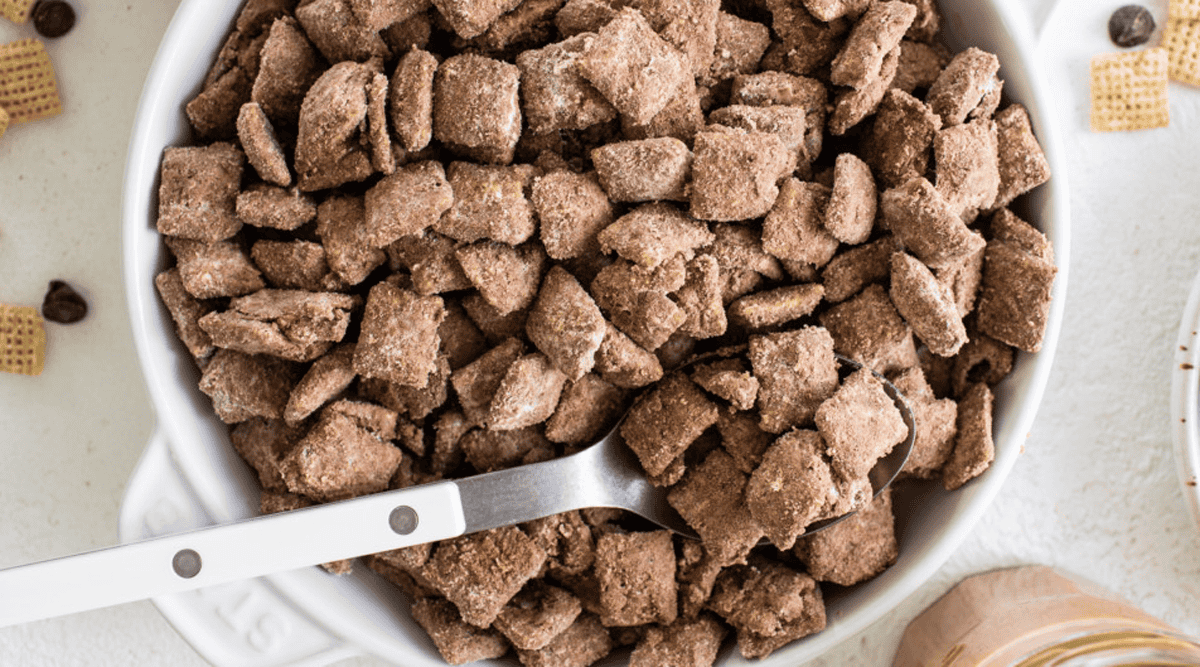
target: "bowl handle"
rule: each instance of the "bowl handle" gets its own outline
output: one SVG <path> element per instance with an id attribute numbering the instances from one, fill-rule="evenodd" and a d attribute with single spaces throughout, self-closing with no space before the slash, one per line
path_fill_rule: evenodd
<path id="1" fill-rule="evenodd" d="M 284 665 L 321 666 L 343 659 L 363 655 L 361 650 L 316 624 L 280 593 L 268 576 L 154 598 L 152 602 L 179 633 L 202 657 L 218 667 L 271 667 Z M 198 498 L 179 471 L 163 429 L 155 430 L 127 486 L 120 513 L 119 538 L 123 543 L 206 526 L 215 523 L 204 510 Z"/>

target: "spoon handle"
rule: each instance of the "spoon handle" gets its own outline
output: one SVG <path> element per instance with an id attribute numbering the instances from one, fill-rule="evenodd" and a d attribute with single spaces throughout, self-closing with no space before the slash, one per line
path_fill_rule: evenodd
<path id="1" fill-rule="evenodd" d="M 455 482 L 440 482 L 244 520 L 0 570 L 0 627 L 230 582 L 457 536 L 466 530 L 461 498 Z"/>

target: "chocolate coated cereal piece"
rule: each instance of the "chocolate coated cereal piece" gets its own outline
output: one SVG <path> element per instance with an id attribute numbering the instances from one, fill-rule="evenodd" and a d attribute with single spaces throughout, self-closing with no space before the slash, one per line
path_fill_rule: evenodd
<path id="1" fill-rule="evenodd" d="M 809 314 L 821 303 L 825 290 L 820 284 L 809 283 L 786 286 L 754 293 L 740 298 L 730 304 L 728 314 L 731 321 L 744 328 L 752 330 L 761 330 L 796 320 Z"/>
<path id="2" fill-rule="evenodd" d="M 230 431 L 230 440 L 236 451 L 256 472 L 263 490 L 279 493 L 287 493 L 287 488 L 279 469 L 280 460 L 305 433 L 301 430 L 287 427 L 280 420 L 255 417 L 237 424 Z"/>
<path id="3" fill-rule="evenodd" d="M 185 288 L 177 267 L 159 273 L 155 278 L 155 286 L 175 325 L 177 334 L 196 361 L 206 360 L 215 350 L 209 335 L 200 328 L 197 323 L 200 318 L 211 311 L 211 307 L 195 299 Z"/>
<path id="4" fill-rule="evenodd" d="M 423 597 L 414 601 L 410 609 L 413 618 L 429 635 L 442 657 L 451 665 L 460 665 L 480 660 L 499 658 L 509 652 L 509 644 L 499 632 L 491 628 L 481 628 L 463 621 L 456 607 L 445 599 L 433 597 Z"/>
<path id="5" fill-rule="evenodd" d="M 464 273 L 455 254 L 459 244 L 448 238 L 427 229 L 423 234 L 403 236 L 388 246 L 386 250 L 390 259 L 402 266 L 410 272 L 414 290 L 419 294 L 426 295 L 448 292 L 471 288 L 473 285 Z"/>
<path id="6" fill-rule="evenodd" d="M 874 178 L 868 165 L 853 153 L 842 153 L 836 157 L 833 184 L 824 221 L 825 228 L 841 242 L 854 245 L 865 242 L 870 236 L 874 223 L 877 207 L 877 193 Z"/>
<path id="7" fill-rule="evenodd" d="M 993 241 L 1008 243 L 1033 256 L 1052 264 L 1054 259 L 1052 245 L 1042 233 L 1007 209 L 1000 209 L 993 214 L 990 220 L 990 234 Z"/>
<path id="8" fill-rule="evenodd" d="M 550 441 L 572 445 L 588 445 L 597 440 L 615 421 L 624 407 L 624 391 L 593 373 L 589 373 L 576 380 L 567 382 L 563 390 L 554 413 L 546 423 L 545 434 Z"/>
<path id="9" fill-rule="evenodd" d="M 583 519 L 579 511 L 572 511 L 547 517 L 522 524 L 522 529 L 541 547 L 547 552 L 549 558 L 548 569 L 550 575 L 556 579 L 562 580 L 581 574 L 593 565 L 595 554 L 595 547 L 591 528 Z"/>
<path id="10" fill-rule="evenodd" d="M 605 381 L 622 388 L 639 388 L 657 381 L 663 376 L 663 368 L 658 358 L 651 352 L 644 349 L 610 323 L 606 323 L 605 333 L 595 358 L 595 369 Z"/>
<path id="11" fill-rule="evenodd" d="M 901 43 L 901 50 L 897 73 L 891 86 L 911 95 L 919 89 L 924 90 L 932 85 L 952 56 L 947 48 L 940 44 L 930 44 L 905 38 Z"/>
<path id="12" fill-rule="evenodd" d="M 531 200 L 540 223 L 540 238 L 550 259 L 561 260 L 596 253 L 599 247 L 595 236 L 615 219 L 612 205 L 600 184 L 596 173 L 579 174 L 564 170 L 556 170 L 533 181 Z"/>
<path id="13" fill-rule="evenodd" d="M 293 129 L 298 121 L 300 107 L 305 94 L 321 73 L 320 57 L 294 18 L 288 16 L 277 19 L 270 27 L 268 35 L 261 52 L 258 74 L 253 83 L 250 100 L 260 105 L 263 111 L 272 122 Z"/>
<path id="14" fill-rule="evenodd" d="M 371 28 L 354 13 L 350 0 L 312 0 L 299 6 L 295 11 L 295 16 L 309 38 L 329 63 L 340 63 L 346 61 L 366 61 L 374 57 L 386 58 L 390 55 L 387 47 L 376 30 Z"/>
<path id="15" fill-rule="evenodd" d="M 717 260 L 710 255 L 704 254 L 696 257 L 688 263 L 686 283 L 676 292 L 675 297 L 686 318 L 681 324 L 677 333 L 697 339 L 713 338 L 724 334 L 727 328 L 727 318 L 722 298 L 724 285 Z"/>
<path id="16" fill-rule="evenodd" d="M 1012 347 L 985 334 L 973 330 L 969 332 L 971 338 L 954 358 L 950 371 L 950 388 L 952 395 L 958 398 L 962 398 L 974 383 L 983 382 L 990 386 L 997 384 L 1013 370 L 1014 352 Z"/>
<path id="17" fill-rule="evenodd" d="M 300 190 L 307 192 L 331 188 L 350 182 L 362 181 L 375 172 L 362 130 L 368 115 L 367 89 L 375 74 L 371 65 L 347 61 L 339 62 L 322 74 L 306 93 L 300 111 L 294 162 Z M 318 0 L 304 7 L 313 7 L 326 0 Z"/>
<path id="18" fill-rule="evenodd" d="M 671 665 L 675 667 L 711 667 L 714 663 L 722 641 L 727 632 L 726 628 L 711 615 L 705 615 L 692 619 L 678 619 L 673 623 L 664 627 L 651 626 L 634 649 L 630 657 L 630 667 L 657 667 L 663 665 Z"/>
<path id="19" fill-rule="evenodd" d="M 746 369 L 742 361 L 736 358 L 722 360 L 696 366 L 692 374 L 693 381 L 707 391 L 728 401 L 738 410 L 751 410 L 755 404 L 759 383 Z"/>
<path id="20" fill-rule="evenodd" d="M 600 588 L 601 622 L 606 626 L 633 626 L 651 622 L 668 624 L 677 618 L 677 601 L 675 581 L 675 557 L 671 531 L 660 530 L 651 532 L 619 534 L 611 532 L 597 537 L 595 569 Z"/>
<path id="21" fill-rule="evenodd" d="M 169 147 L 164 150 L 159 191 L 157 229 L 161 234 L 200 241 L 213 242 L 229 238 L 239 231 L 241 223 L 235 214 L 236 200 L 239 191 L 245 157 L 241 150 L 229 143 L 219 142 L 203 147 Z"/>
<path id="22" fill-rule="evenodd" d="M 847 18 L 841 18 L 826 22 L 814 18 L 800 3 L 789 0 L 767 0 L 766 7 L 772 15 L 772 28 L 779 37 L 780 62 L 768 65 L 771 52 L 769 48 L 761 64 L 762 69 L 780 70 L 799 75 L 810 75 L 829 64 L 842 47 L 845 34 L 850 30 L 851 24 Z"/>
<path id="23" fill-rule="evenodd" d="M 889 187 L 898 187 L 913 178 L 924 176 L 929 164 L 934 136 L 942 125 L 941 119 L 923 102 L 902 90 L 892 89 L 887 92 L 881 101 L 871 128 L 864 157 L 873 168 L 883 184 Z"/>
<path id="24" fill-rule="evenodd" d="M 718 408 L 685 374 L 675 373 L 664 379 L 649 393 L 640 398 L 629 412 L 619 430 L 626 443 L 637 455 L 643 467 L 651 475 L 658 475 L 718 418 Z"/>
<path id="25" fill-rule="evenodd" d="M 547 355 L 556 368 L 565 373 L 568 379 L 577 380 L 592 369 L 596 354 L 605 335 L 606 323 L 599 308 L 574 277 L 564 269 L 556 265 L 547 273 L 526 323 L 526 332 L 531 342 Z"/>
<path id="26" fill-rule="evenodd" d="M 970 387 L 958 404 L 957 433 L 953 452 L 942 471 L 943 486 L 949 491 L 957 489 L 984 472 L 994 459 L 995 453 L 992 431 L 993 394 L 985 383 L 976 383 Z"/>
<path id="27" fill-rule="evenodd" d="M 360 378 L 358 385 L 358 392 L 362 397 L 375 401 L 415 420 L 422 420 L 445 403 L 448 397 L 451 366 L 447 355 L 439 354 L 434 371 L 430 373 L 426 384 L 419 387 L 400 384 L 377 378 Z M 423 444 L 413 443 L 415 450 L 423 450 Z M 439 333 L 443 330 L 439 325 Z"/>
<path id="28" fill-rule="evenodd" d="M 546 258 L 543 250 L 536 243 L 516 247 L 492 241 L 485 241 L 460 248 L 455 252 L 464 273 L 488 303 L 497 309 L 502 316 L 528 307 L 537 296 Z"/>
<path id="29" fill-rule="evenodd" d="M 953 208 L 965 219 L 974 219 L 978 210 L 990 207 L 998 192 L 1000 181 L 996 125 L 992 120 L 976 120 L 946 128 L 938 132 L 934 140 L 934 149 L 936 168 L 936 186 Z"/>
<path id="30" fill-rule="evenodd" d="M 521 131 L 522 119 L 519 98 L 519 84 L 520 70 L 515 65 L 473 54 L 465 53 L 446 58 L 438 68 L 434 81 L 433 104 L 433 136 L 454 150 L 479 161 L 495 164 L 507 164 L 511 162 Z"/>
<path id="31" fill-rule="evenodd" d="M 291 392 L 283 417 L 284 421 L 291 426 L 299 425 L 305 419 L 347 388 L 357 376 L 352 365 L 354 347 L 352 343 L 344 343 L 336 347 L 315 361 Z"/>
<path id="32" fill-rule="evenodd" d="M 897 47 L 917 14 L 916 6 L 899 0 L 892 0 L 872 3 L 854 25 L 842 48 L 832 62 L 831 80 L 835 85 L 846 86 L 861 90 L 881 75 L 886 55 Z M 810 10 L 814 0 L 809 0 Z M 836 17 L 821 19 L 827 21 Z"/>
<path id="33" fill-rule="evenodd" d="M 975 301 L 979 286 L 982 280 L 982 271 L 985 248 L 982 248 L 954 265 L 934 271 L 938 281 L 947 287 L 953 295 L 960 316 L 964 317 L 974 310 Z"/>
<path id="34" fill-rule="evenodd" d="M 897 407 L 884 390 L 884 384 L 869 369 L 863 368 L 850 375 L 833 395 L 818 408 L 815 419 L 818 430 L 824 440 L 834 470 L 845 478 L 858 478 L 866 475 L 878 459 L 884 456 L 907 436 L 907 427 Z"/>
<path id="35" fill-rule="evenodd" d="M 901 245 L 932 269 L 939 269 L 959 263 L 984 246 L 986 242 L 981 235 L 967 227 L 945 198 L 925 178 L 914 178 L 901 186 L 884 191 L 881 196 L 880 207 L 886 227 L 892 231 Z"/>
<path id="36" fill-rule="evenodd" d="M 686 201 L 685 185 L 691 173 L 692 156 L 686 145 L 680 140 L 668 137 L 610 143 L 591 151 L 591 157 L 601 184 L 611 200 L 619 202 L 638 202 L 660 200 Z"/>
<path id="37" fill-rule="evenodd" d="M 467 420 L 478 425 L 484 421 L 492 399 L 508 369 L 523 354 L 524 346 L 518 339 L 510 338 L 487 352 L 471 363 L 455 371 L 450 378 Z"/>
<path id="38" fill-rule="evenodd" d="M 597 89 L 582 76 L 579 66 L 585 52 L 597 36 L 586 32 L 540 48 L 526 50 L 517 55 L 516 62 L 521 71 L 522 108 L 531 133 L 540 134 L 561 130 L 579 130 L 614 119 L 618 112 Z"/>
<path id="39" fill-rule="evenodd" d="M 556 14 L 554 21 L 556 27 L 563 36 L 569 37 L 585 32 L 594 32 L 608 23 L 615 17 L 619 9 L 607 0 L 568 0 Z"/>
<path id="40" fill-rule="evenodd" d="M 763 454 L 776 437 L 759 428 L 757 415 L 748 411 L 732 411 L 724 408 L 720 413 L 716 426 L 721 439 L 721 445 L 733 458 L 739 470 L 749 475 L 761 463 Z"/>
<path id="41" fill-rule="evenodd" d="M 711 124 L 753 132 L 764 132 L 776 134 L 793 156 L 794 164 L 807 167 L 817 155 L 808 153 L 806 139 L 808 128 L 808 113 L 806 109 L 788 105 L 754 106 L 733 104 L 711 111 L 708 118 Z"/>
<path id="42" fill-rule="evenodd" d="M 275 241 L 264 239 L 255 242 L 251 249 L 251 258 L 263 275 L 270 286 L 285 289 L 297 289 L 315 292 L 326 291 L 339 291 L 345 287 L 345 283 L 331 272 L 325 257 L 324 247 L 319 244 L 307 241 Z"/>
<path id="43" fill-rule="evenodd" d="M 708 606 L 737 630 L 739 650 L 746 659 L 764 658 L 781 646 L 795 639 L 819 631 L 825 627 L 825 608 L 820 588 L 811 577 L 777 562 L 758 557 L 747 564 L 726 569 L 718 577 Z"/>
<path id="44" fill-rule="evenodd" d="M 691 216 L 704 220 L 733 221 L 761 217 L 769 211 L 779 194 L 778 182 L 787 174 L 790 158 L 789 152 L 777 135 L 760 132 L 734 133 L 712 132 L 698 132 L 695 139 L 691 204 Z"/>
<path id="45" fill-rule="evenodd" d="M 547 460 L 554 457 L 555 453 L 553 446 L 543 435 L 538 428 L 527 427 L 513 430 L 491 430 L 486 428 L 474 429 L 465 434 L 459 442 L 468 463 L 479 472 L 484 473 L 521 465 Z"/>
<path id="46" fill-rule="evenodd" d="M 487 428 L 497 431 L 514 430 L 541 423 L 548 419 L 554 412 L 567 376 L 553 366 L 547 357 L 539 352 L 521 357 L 509 366 L 490 404 L 486 421 Z"/>
<path id="47" fill-rule="evenodd" d="M 750 336 L 749 355 L 754 376 L 759 380 L 758 406 L 760 413 L 760 427 L 767 432 L 778 434 L 810 422 L 820 404 L 834 393 L 838 385 L 837 362 L 834 353 L 834 339 L 826 329 L 819 327 L 804 327 L 798 330 Z"/>
<path id="48" fill-rule="evenodd" d="M 642 13 L 632 8 L 624 8 L 606 25 L 598 30 L 597 36 L 587 47 L 579 64 L 581 74 L 622 114 L 637 124 L 645 124 L 664 108 L 689 75 L 688 64 L 682 55 L 655 33 Z"/>
<path id="49" fill-rule="evenodd" d="M 247 159 L 261 178 L 266 182 L 285 187 L 291 184 L 291 176 L 285 155 L 276 138 L 273 126 L 259 105 L 253 102 L 249 102 L 241 106 L 237 120 L 238 138 L 246 154 Z"/>
<path id="50" fill-rule="evenodd" d="M 458 35 L 464 39 L 469 39 L 484 33 L 495 20 L 518 5 L 521 0 L 433 0 L 433 4 Z"/>
<path id="51" fill-rule="evenodd" d="M 1040 350 L 1048 320 L 1053 282 L 1057 269 L 1052 262 L 1025 250 L 1016 243 L 1003 240 L 990 241 L 985 251 L 983 277 L 978 306 L 978 327 L 981 332 L 1024 351 L 1033 352 Z"/>
<path id="52" fill-rule="evenodd" d="M 208 313 L 198 321 L 199 326 L 207 332 L 218 347 L 234 349 L 250 354 L 268 354 L 295 361 L 310 361 L 325 353 L 331 345 L 344 337 L 350 318 L 350 311 L 360 303 L 359 297 L 346 294 L 326 292 L 318 293 L 295 290 L 263 289 L 251 294 L 231 299 L 228 310 Z"/>
<path id="53" fill-rule="evenodd" d="M 955 55 L 929 89 L 926 100 L 931 110 L 940 117 L 945 127 L 959 124 L 965 121 L 969 113 L 977 107 L 984 98 L 996 85 L 996 75 L 999 69 L 999 59 L 994 55 L 972 46 Z"/>
<path id="54" fill-rule="evenodd" d="M 815 19 L 827 22 L 845 16 L 855 18 L 861 15 L 870 4 L 870 0 L 803 0 L 804 5 Z"/>
<path id="55" fill-rule="evenodd" d="M 700 92 L 693 79 L 685 78 L 680 86 L 670 98 L 669 102 L 649 120 L 644 123 L 637 123 L 626 115 L 621 115 L 621 131 L 624 138 L 631 140 L 640 140 L 659 137 L 672 137 L 691 145 L 697 131 L 704 125 L 704 113 L 701 105 Z"/>
<path id="56" fill-rule="evenodd" d="M 364 130 L 369 149 L 371 164 L 376 171 L 386 175 L 394 173 L 396 166 L 396 155 L 393 149 L 392 140 L 388 128 L 387 110 L 389 82 L 386 75 L 376 71 L 367 87 L 367 121 Z"/>
<path id="57" fill-rule="evenodd" d="M 593 613 L 583 612 L 573 624 L 553 639 L 543 648 L 536 650 L 518 650 L 517 653 L 522 665 L 526 667 L 586 667 L 595 663 L 612 651 L 614 644 L 608 630 Z"/>
<path id="58" fill-rule="evenodd" d="M 317 213 L 317 204 L 311 197 L 295 188 L 282 188 L 263 183 L 257 183 L 252 185 L 236 196 L 236 215 L 238 220 L 250 226 L 292 231 L 315 219 Z"/>
<path id="59" fill-rule="evenodd" d="M 479 293 L 470 293 L 461 300 L 462 307 L 471 321 L 490 343 L 497 343 L 511 337 L 524 337 L 528 310 L 517 310 L 505 315 L 500 314 L 497 308 L 489 304 Z"/>
<path id="60" fill-rule="evenodd" d="M 890 275 L 890 260 L 892 253 L 898 249 L 893 237 L 889 235 L 872 242 L 849 249 L 835 256 L 823 269 L 821 279 L 825 289 L 824 294 L 825 300 L 831 303 L 838 303 L 849 298 L 857 293 L 868 284 L 885 279 Z"/>
<path id="61" fill-rule="evenodd" d="M 668 502 L 700 536 L 706 552 L 716 563 L 723 566 L 745 562 L 746 557 L 764 535 L 763 530 L 751 515 L 746 499 L 747 475 L 740 471 L 731 455 L 718 448 L 709 454 L 703 462 L 686 472 L 683 479 L 668 492 Z"/>
<path id="62" fill-rule="evenodd" d="M 238 111 L 241 105 L 249 99 L 252 92 L 253 80 L 247 72 L 237 64 L 235 54 L 232 63 L 225 63 L 228 67 L 221 67 L 223 58 L 219 55 L 218 63 L 211 71 L 202 91 L 186 105 L 185 112 L 190 125 L 200 137 L 207 139 L 232 139 L 236 133 L 235 124 Z M 231 35 L 229 43 L 247 38 L 236 33 Z"/>
<path id="63" fill-rule="evenodd" d="M 427 146 L 432 137 L 433 84 L 438 61 L 430 52 L 414 48 L 406 53 L 399 61 L 391 78 L 388 98 L 389 118 L 393 129 L 404 149 L 411 152 L 419 151 Z"/>
<path id="64" fill-rule="evenodd" d="M 821 184 L 788 178 L 781 187 L 779 193 L 763 224 L 763 247 L 765 251 L 781 259 L 801 262 L 819 267 L 826 265 L 836 252 L 840 242 L 826 229 L 825 222 L 831 189 Z"/>
<path id="65" fill-rule="evenodd" d="M 872 284 L 863 289 L 857 296 L 826 311 L 821 315 L 820 320 L 832 336 L 838 353 L 851 358 L 874 370 L 885 374 L 915 366 L 918 361 L 911 328 L 899 315 L 883 287 L 878 284 Z"/>
<path id="66" fill-rule="evenodd" d="M 405 165 L 376 183 L 364 196 L 366 240 L 373 248 L 381 248 L 403 237 L 418 235 L 439 221 L 443 213 L 450 209 L 454 202 L 455 193 L 446 179 L 441 164 L 434 161 L 424 161 L 414 164 Z"/>
<path id="67" fill-rule="evenodd" d="M 381 282 L 372 287 L 368 295 L 357 346 L 354 355 L 354 370 L 362 376 L 379 378 L 400 384 L 418 387 L 426 386 L 429 376 L 436 368 L 439 339 L 437 329 L 445 314 L 442 298 L 435 296 L 421 296 L 386 282 Z"/>
<path id="68" fill-rule="evenodd" d="M 327 262 L 333 271 L 350 285 L 356 285 L 364 281 L 373 270 L 386 262 L 386 254 L 382 249 L 371 245 L 367 239 L 368 229 L 365 224 L 365 207 L 362 197 L 344 196 L 333 196 L 321 203 L 317 210 L 316 233 L 325 249 Z"/>
<path id="69" fill-rule="evenodd" d="M 528 0 L 522 2 L 514 9 L 496 19 L 484 34 L 473 40 L 483 52 L 494 53 L 511 53 L 525 47 L 530 47 L 545 44 L 554 35 L 553 18 L 555 14 L 563 4 L 563 0 Z"/>
<path id="70" fill-rule="evenodd" d="M 493 622 L 506 603 L 539 571 L 546 559 L 546 553 L 515 526 L 507 526 L 439 542 L 431 558 L 420 568 L 420 573 L 440 593 L 456 605 L 464 620 L 477 627 L 486 627 Z"/>
<path id="71" fill-rule="evenodd" d="M 226 424 L 238 423 L 257 416 L 272 419 L 281 418 L 293 384 L 290 363 L 278 358 L 262 355 L 252 356 L 233 350 L 218 348 L 205 367 L 199 383 L 200 390 L 211 398 L 215 414 Z"/>
<path id="72" fill-rule="evenodd" d="M 687 315 L 666 293 L 680 288 L 686 279 L 686 265 L 679 256 L 672 260 L 668 260 L 652 271 L 621 260 L 600 271 L 591 287 L 592 296 L 609 317 L 615 326 L 645 349 L 652 351 L 661 347 L 687 319 Z M 659 286 L 669 278 L 668 286 Z"/>
<path id="73" fill-rule="evenodd" d="M 446 317 L 439 326 L 439 337 L 441 341 L 441 351 L 445 356 L 450 367 L 455 370 L 466 365 L 488 350 L 487 339 L 473 322 L 462 305 L 454 300 L 446 302 Z"/>
<path id="74" fill-rule="evenodd" d="M 265 286 L 261 274 L 238 243 L 231 241 L 207 243 L 178 238 L 166 237 L 166 244 L 176 258 L 180 278 L 187 292 L 198 299 L 238 296 L 257 291 Z"/>
<path id="75" fill-rule="evenodd" d="M 739 75 L 733 79 L 729 103 L 756 106 L 784 105 L 802 107 L 806 113 L 805 153 L 811 160 L 821 153 L 827 115 L 828 93 L 824 83 L 814 78 L 794 75 L 776 71 L 763 71 L 756 74 Z"/>
<path id="76" fill-rule="evenodd" d="M 714 54 L 718 16 L 721 4 L 719 0 L 690 0 L 686 2 L 675 0 L 639 0 L 632 5 L 639 9 L 654 31 L 660 34 L 665 41 L 680 51 L 693 77 L 702 76 L 710 67 Z"/>
<path id="77" fill-rule="evenodd" d="M 833 111 L 829 119 L 828 126 L 830 133 L 834 135 L 841 135 L 875 112 L 886 93 L 890 88 L 898 70 L 900 47 L 896 46 L 885 55 L 879 74 L 865 83 L 863 87 L 858 89 L 843 89 L 835 98 Z"/>
<path id="78" fill-rule="evenodd" d="M 703 80 L 722 81 L 738 75 L 748 75 L 757 71 L 759 62 L 770 43 L 770 33 L 768 27 L 755 21 L 746 20 L 721 10 L 717 16 L 716 31 L 716 42 L 712 60 L 708 70 L 701 78 Z"/>
<path id="79" fill-rule="evenodd" d="M 547 584 L 540 580 L 534 580 L 513 597 L 497 616 L 494 626 L 512 642 L 514 647 L 520 650 L 535 650 L 543 648 L 562 632 L 571 626 L 582 610 L 581 602 L 566 590 Z"/>
<path id="80" fill-rule="evenodd" d="M 805 532 L 807 526 L 820 517 L 828 502 L 833 480 L 830 465 L 822 455 L 826 445 L 821 436 L 816 431 L 795 429 L 781 436 L 762 453 L 761 462 L 750 475 L 746 488 L 746 504 L 753 519 L 776 547 L 785 550 L 791 548 L 797 537 Z"/>
<path id="81" fill-rule="evenodd" d="M 913 447 L 902 471 L 904 475 L 928 480 L 938 474 L 950 455 L 956 434 L 957 404 L 951 399 L 937 399 L 919 366 L 905 371 L 892 380 L 893 384 L 904 397 L 912 412 L 916 430 Z"/>
<path id="82" fill-rule="evenodd" d="M 891 283 L 889 294 L 896 309 L 912 328 L 914 333 L 925 343 L 934 354 L 945 357 L 954 356 L 967 340 L 967 333 L 958 310 L 954 295 L 945 285 L 941 284 L 927 267 L 907 253 L 897 252 L 891 258 Z"/>
<path id="83" fill-rule="evenodd" d="M 689 261 L 694 255 L 695 249 L 711 243 L 715 239 L 704 223 L 694 220 L 672 205 L 663 201 L 643 205 L 622 216 L 599 233 L 597 237 L 604 252 L 615 252 L 623 258 L 647 269 L 652 269 L 680 254 Z"/>
<path id="84" fill-rule="evenodd" d="M 890 487 L 862 509 L 839 523 L 821 532 L 805 538 L 798 543 L 795 550 L 810 575 L 817 580 L 848 586 L 867 580 L 879 574 L 896 561 L 898 552 L 892 508 L 891 491 Z"/>
<path id="85" fill-rule="evenodd" d="M 997 196 L 990 208 L 999 208 L 1007 205 L 1018 196 L 1049 180 L 1051 174 L 1048 162 L 1031 128 L 1028 113 L 1022 105 L 1013 104 L 998 112 L 995 116 L 999 160 L 1000 184 Z"/>
<path id="86" fill-rule="evenodd" d="M 536 171 L 529 165 L 499 166 L 481 165 L 465 162 L 452 162 L 447 170 L 453 194 L 453 204 L 432 227 L 437 231 L 456 240 L 469 243 L 488 238 L 512 245 L 517 245 L 529 239 L 536 231 L 533 207 L 524 194 L 532 182 Z"/>
<path id="87" fill-rule="evenodd" d="M 429 8 L 430 4 L 429 0 L 350 0 L 351 9 L 360 22 L 372 31 L 379 31 L 397 22 L 403 21 Z"/>

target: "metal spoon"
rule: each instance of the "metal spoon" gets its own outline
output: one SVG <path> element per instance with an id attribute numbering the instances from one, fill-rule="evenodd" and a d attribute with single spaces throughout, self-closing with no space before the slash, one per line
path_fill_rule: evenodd
<path id="1" fill-rule="evenodd" d="M 449 538 L 589 507 L 609 507 L 627 509 L 665 528 L 693 537 L 695 533 L 666 502 L 667 488 L 652 485 L 615 428 L 600 441 L 575 455 L 460 479 L 437 482 L 135 542 L 51 560 L 0 570 L 0 627 L 300 568 Z M 900 392 L 879 375 L 908 425 L 908 438 L 874 466 L 869 476 L 876 495 L 889 485 L 904 466 L 916 436 L 912 413 Z M 809 525 L 806 534 L 826 528 L 849 514 Z M 843 364 L 861 369 L 858 363 L 839 357 Z"/>

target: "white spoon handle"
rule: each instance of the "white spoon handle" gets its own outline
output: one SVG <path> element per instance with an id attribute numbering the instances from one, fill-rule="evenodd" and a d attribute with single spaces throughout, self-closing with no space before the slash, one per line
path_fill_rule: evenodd
<path id="1" fill-rule="evenodd" d="M 448 481 L 389 492 L 180 533 L 61 558 L 0 570 L 0 627 L 22 623 L 344 559 L 458 536 L 466 529 L 458 486 Z"/>

